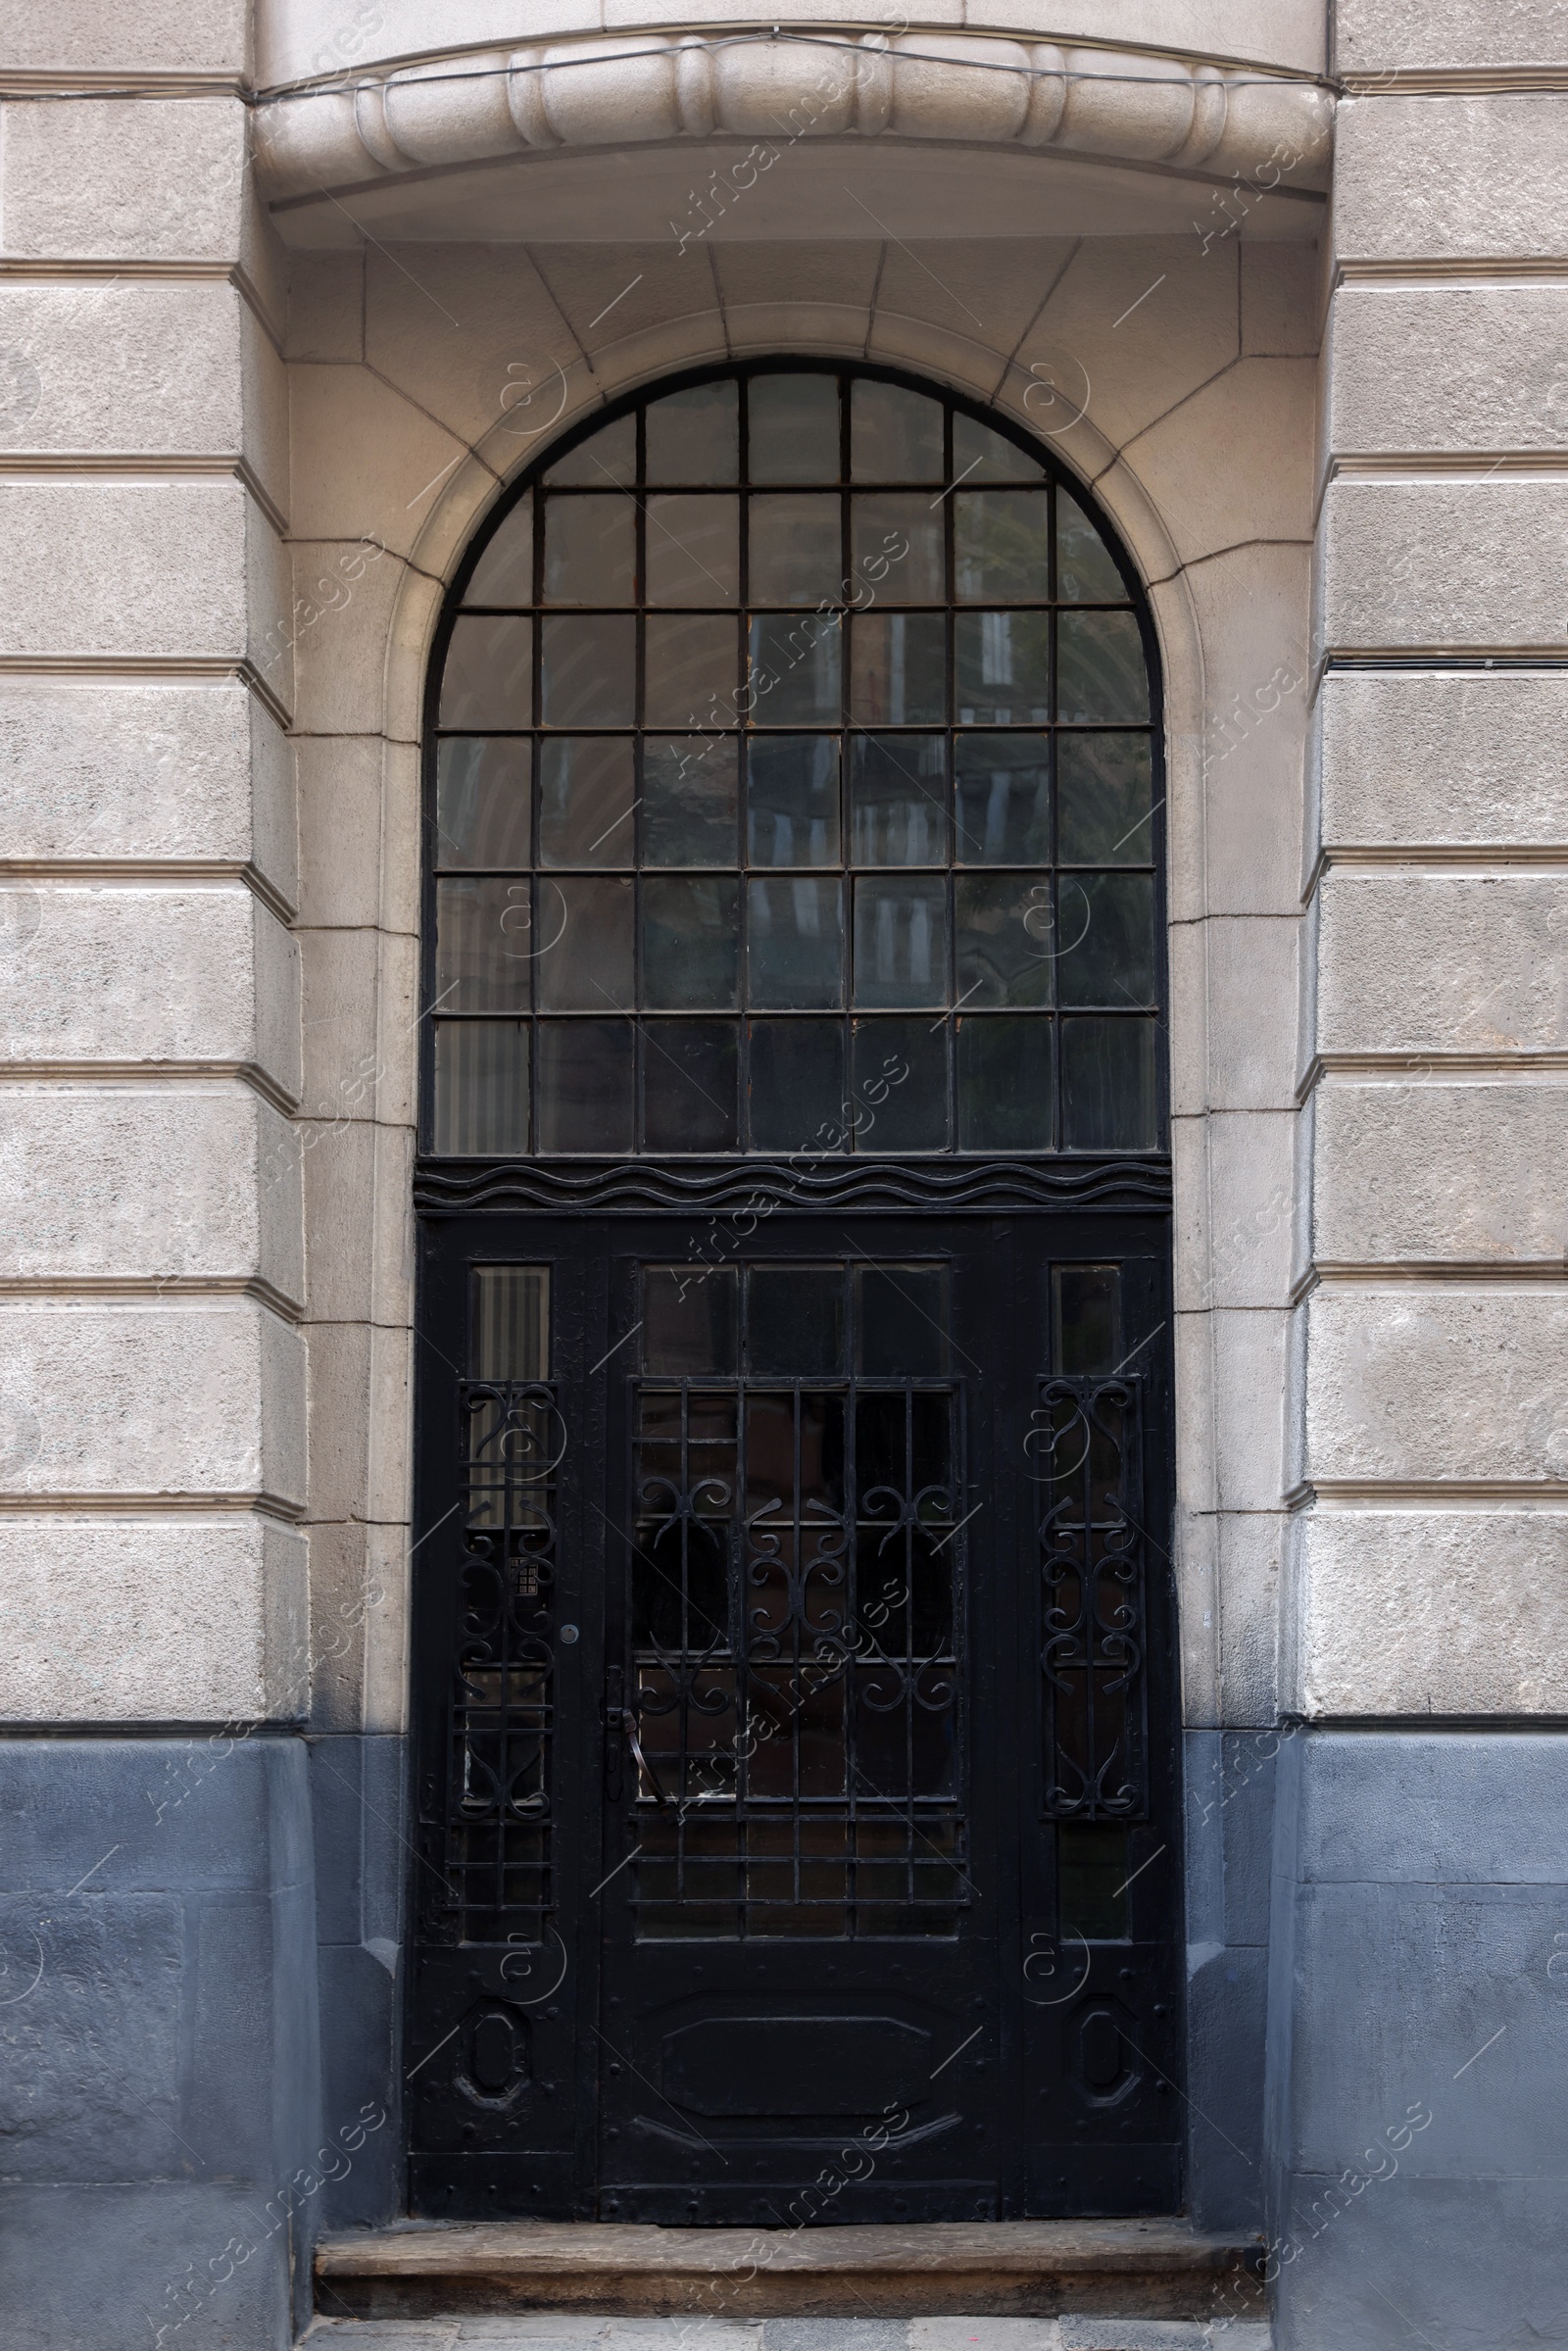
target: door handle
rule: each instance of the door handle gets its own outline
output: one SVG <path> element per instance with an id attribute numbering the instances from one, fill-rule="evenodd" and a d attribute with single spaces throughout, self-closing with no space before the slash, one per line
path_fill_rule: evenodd
<path id="1" fill-rule="evenodd" d="M 625 1737 L 642 1774 L 653 1789 L 658 1803 L 666 1808 L 675 1808 L 674 1799 L 666 1793 L 644 1749 L 638 1733 L 635 1712 L 629 1708 L 612 1709 L 612 1722 L 618 1714 L 618 1727 Z"/>

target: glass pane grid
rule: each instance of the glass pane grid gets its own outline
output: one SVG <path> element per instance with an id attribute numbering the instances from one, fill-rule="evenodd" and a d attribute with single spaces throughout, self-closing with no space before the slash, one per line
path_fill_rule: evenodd
<path id="1" fill-rule="evenodd" d="M 950 403 L 847 370 L 753 371 L 651 402 L 579 443 L 503 523 L 472 574 L 493 609 L 462 614 L 521 636 L 465 642 L 453 718 L 443 691 L 433 864 L 441 875 L 435 958 L 436 1150 L 462 1155 L 993 1154 L 1158 1149 L 1159 808 L 1140 618 L 1101 534 L 1041 463 Z M 814 470 L 780 437 L 793 415 Z M 509 1042 L 486 1049 L 474 1033 L 494 1024 Z"/>
<path id="2" fill-rule="evenodd" d="M 953 1935 L 969 1901 L 958 1692 L 964 1600 L 958 1386 L 946 1372 L 949 1274 L 944 1263 L 852 1264 L 644 1267 L 639 1366 L 629 1375 L 636 1521 L 629 1564 L 629 1901 L 642 1938 Z"/>

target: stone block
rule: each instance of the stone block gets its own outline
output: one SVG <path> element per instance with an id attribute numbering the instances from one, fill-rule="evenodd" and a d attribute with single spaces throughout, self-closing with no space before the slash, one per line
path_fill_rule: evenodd
<path id="1" fill-rule="evenodd" d="M 249 61 L 249 11 L 244 0 L 138 0 L 107 10 L 85 9 L 64 12 L 46 0 L 14 0 L 6 24 L 5 63 L 10 68 L 45 73 L 93 74 L 166 73 L 244 74 Z"/>
<path id="2" fill-rule="evenodd" d="M 7 452 L 33 454 L 241 454 L 245 447 L 242 367 L 260 357 L 242 336 L 245 308 L 235 288 L 220 280 L 171 282 L 148 279 L 89 278 L 49 283 L 11 279 L 0 287 L 0 340 L 30 363 L 38 377 L 37 403 L 25 418 L 12 418 L 2 436 Z"/>
<path id="3" fill-rule="evenodd" d="M 353 252 L 295 253 L 290 256 L 286 355 L 289 361 L 360 362 L 364 360 L 366 258 L 372 249 L 368 244 Z"/>
<path id="4" fill-rule="evenodd" d="M 1316 1290 L 1308 1303 L 1307 1475 L 1313 1482 L 1509 1484 L 1568 1480 L 1568 1288 L 1427 1287 L 1405 1282 L 1383 1288 L 1332 1283 Z"/>
<path id="5" fill-rule="evenodd" d="M 247 1088 L 225 1084 L 175 1087 L 139 1083 L 109 1086 L 9 1085 L 0 1098 L 0 1275 L 30 1282 L 262 1282 L 296 1304 L 304 1299 L 301 1193 L 292 1125 Z"/>
<path id="6" fill-rule="evenodd" d="M 387 723 L 386 675 L 394 612 L 407 576 L 402 561 L 368 543 L 298 544 L 292 550 L 304 608 L 291 621 L 286 644 L 294 668 L 294 720 L 299 733 L 313 736 L 378 735 Z M 406 734 L 412 740 L 421 731 L 426 638 L 419 651 L 417 685 L 407 713 Z M 433 584 L 431 625 L 441 590 Z"/>
<path id="7" fill-rule="evenodd" d="M 245 109 L 237 96 L 217 94 L 176 99 L 147 95 L 135 103 L 80 97 L 68 104 L 18 105 L 8 114 L 5 175 L 7 247 L 15 258 L 149 259 L 173 258 L 232 263 L 241 258 L 243 206 L 248 166 Z"/>
<path id="8" fill-rule="evenodd" d="M 1280 1312 L 1229 1310 L 1178 1314 L 1175 1319 L 1177 1437 L 1180 1486 L 1190 1508 L 1266 1512 L 1278 1508 L 1281 1494 L 1287 1364 L 1287 1317 Z M 1199 1465 L 1213 1462 L 1211 1491 Z"/>
<path id="9" fill-rule="evenodd" d="M 237 682 L 69 681 L 14 675 L 0 693 L 0 819 L 13 857 L 56 861 L 194 859 L 253 864 L 290 904 L 298 888 L 292 779 L 287 743 L 270 712 Z"/>
<path id="10" fill-rule="evenodd" d="M 1158 509 L 1183 561 L 1189 564 L 1250 542 L 1309 541 L 1312 527 L 1312 451 L 1316 403 L 1316 369 L 1305 358 L 1246 358 L 1223 369 L 1124 443 L 1121 462 L 1132 468 Z"/>
<path id="11" fill-rule="evenodd" d="M 17 1722 L 291 1721 L 303 1717 L 308 1695 L 306 1557 L 303 1538 L 293 1530 L 254 1516 L 214 1517 L 204 1521 L 7 1517 L 0 1524 L 6 1639 L 0 1666 L 0 1710 Z"/>
<path id="12" fill-rule="evenodd" d="M 1294 1115 L 1286 1112 L 1211 1112 L 1200 1119 L 1179 1118 L 1173 1125 L 1177 1207 L 1176 1292 L 1179 1308 L 1287 1306 L 1291 1295 L 1293 1208 L 1296 1194 Z"/>
<path id="13" fill-rule="evenodd" d="M 1242 312 L 1242 350 L 1246 356 L 1310 356 L 1317 352 L 1320 340 L 1321 269 L 1315 248 L 1245 240 L 1239 248 Z"/>
<path id="14" fill-rule="evenodd" d="M 1560 1729 L 1510 1732 L 1462 1727 L 1393 1732 L 1304 1730 L 1292 1744 L 1292 1760 L 1299 1769 L 1299 1789 L 1293 1821 L 1290 1868 L 1302 1884 L 1330 1886 L 1368 1884 L 1487 1886 L 1517 1884 L 1548 1888 L 1568 1882 L 1568 1742 Z"/>
<path id="15" fill-rule="evenodd" d="M 1568 1260 L 1568 1208 L 1559 1180 L 1568 1090 L 1561 1078 L 1445 1080 L 1416 1069 L 1409 1078 L 1360 1082 L 1326 1077 L 1314 1097 L 1313 1254 L 1318 1262 L 1341 1263 L 1563 1263 Z"/>
<path id="16" fill-rule="evenodd" d="M 958 334 L 1000 355 L 1010 354 L 1029 329 L 1074 254 L 1074 239 L 1049 236 L 979 240 L 948 238 L 887 243 L 879 276 L 873 270 L 877 318 L 891 313 Z M 820 246 L 799 257 L 795 269 L 804 271 L 827 264 L 813 290 L 803 289 L 808 300 L 855 299 L 849 288 L 861 282 L 868 260 L 874 266 L 878 247 L 876 243 L 840 248 L 836 266 Z M 757 249 L 718 245 L 723 262 L 714 261 L 722 286 L 733 281 L 732 256 L 749 253 L 744 282 L 756 289 L 751 300 L 788 299 L 780 293 L 763 291 L 768 279 L 753 258 Z M 845 294 L 830 296 L 828 286 L 837 279 Z M 862 216 L 865 227 L 874 233 L 874 224 Z"/>
<path id="17" fill-rule="evenodd" d="M 1217 919 L 1174 926 L 1170 936 L 1174 1002 L 1197 1007 L 1186 1021 L 1175 1019 L 1171 1041 L 1173 1109 L 1181 1116 L 1206 1111 L 1294 1110 L 1298 1058 L 1298 973 L 1302 925 L 1297 916 Z"/>
<path id="18" fill-rule="evenodd" d="M 580 348 L 551 287 L 557 263 L 571 276 L 575 267 L 562 250 L 514 249 L 506 270 L 496 270 L 491 250 L 477 244 L 424 244 L 370 249 L 367 254 L 364 305 L 365 357 L 378 374 L 466 445 L 484 445 L 497 473 L 509 476 L 547 446 L 549 437 L 603 392 L 582 368 Z"/>
<path id="19" fill-rule="evenodd" d="M 1079 414 L 1115 450 L 1239 358 L 1236 243 L 1228 239 L 1203 252 L 1200 240 L 1189 233 L 1179 237 L 1085 238 L 1014 355 L 1019 365 L 1049 390 L 1054 384 L 1063 402 L 1064 421 Z M 1029 403 L 1043 429 L 1052 430 L 1057 414 L 1041 401 Z M 1074 463 L 1074 433 L 1070 424 L 1054 437 L 1061 454 Z"/>
<path id="20" fill-rule="evenodd" d="M 310 1370 L 310 1494 L 313 1519 L 407 1523 L 410 1499 L 411 1334 L 363 1324 L 316 1324 L 308 1328 Z"/>
<path id="21" fill-rule="evenodd" d="M 1568 673 L 1494 670 L 1477 673 L 1414 671 L 1329 674 L 1320 689 L 1321 829 L 1324 846 L 1501 846 L 1558 843 L 1568 836 L 1568 774 L 1560 751 L 1568 726 Z"/>
<path id="22" fill-rule="evenodd" d="M 1334 303 L 1328 373 L 1327 453 L 1390 454 L 1561 450 L 1568 441 L 1568 380 L 1562 372 L 1562 353 L 1568 334 L 1568 288 L 1550 282 L 1446 285 L 1440 282 L 1413 286 L 1368 283 L 1342 286 Z"/>
<path id="23" fill-rule="evenodd" d="M 122 481 L 15 477 L 0 480 L 0 520 L 10 553 L 0 580 L 0 653 L 15 656 L 156 657 L 254 661 L 286 705 L 292 687 L 287 661 L 272 652 L 287 599 L 280 545 L 273 527 L 236 479 L 220 476 Z"/>
<path id="24" fill-rule="evenodd" d="M 1555 259 L 1560 241 L 1556 226 L 1568 198 L 1568 146 L 1562 137 L 1563 100 L 1559 93 L 1489 92 L 1458 95 L 1392 93 L 1341 100 L 1336 119 L 1334 236 L 1341 260 L 1464 260 Z M 1476 36 L 1489 44 L 1488 64 L 1500 63 L 1489 13 L 1471 18 Z"/>
<path id="25" fill-rule="evenodd" d="M 1396 482 L 1342 476 L 1330 484 L 1324 498 L 1320 566 L 1321 628 L 1325 653 L 1436 649 L 1560 650 L 1568 608 L 1568 482 L 1492 473 L 1480 463 L 1470 479 L 1438 476 Z"/>
<path id="26" fill-rule="evenodd" d="M 346 1118 L 374 1116 L 389 1124 L 414 1125 L 418 1025 L 416 1005 L 417 942 L 402 935 L 353 930 L 302 932 L 306 1104 L 311 1117 L 322 1126 L 337 1126 Z"/>
<path id="27" fill-rule="evenodd" d="M 303 1159 L 310 1311 L 317 1321 L 405 1323 L 413 1319 L 414 1245 L 412 1217 L 413 1131 L 355 1120 L 318 1130 L 320 1138 Z"/>
<path id="28" fill-rule="evenodd" d="M 1559 1714 L 1568 1711 L 1568 1515 L 1559 1509 L 1449 1511 L 1320 1509 L 1309 1514 L 1302 1532 L 1297 1609 L 1300 1685 L 1289 1701 L 1312 1717 L 1463 1716 Z"/>
<path id="29" fill-rule="evenodd" d="M 1300 902 L 1307 710 L 1310 552 L 1304 544 L 1238 547 L 1185 573 L 1202 644 L 1201 805 L 1189 825 L 1173 827 L 1170 851 L 1171 912 L 1176 919 L 1206 914 L 1296 915 Z"/>
<path id="30" fill-rule="evenodd" d="M 1479 9 L 1463 0 L 1342 0 L 1335 21 L 1336 70 L 1346 75 L 1381 75 L 1406 69 L 1462 71 L 1468 67 L 1490 72 L 1501 66 L 1546 66 L 1568 64 L 1568 29 L 1555 0 L 1494 0 Z"/>
<path id="31" fill-rule="evenodd" d="M 1215 1522 L 1216 1565 L 1214 1595 L 1217 1602 L 1217 1716 L 1221 1722 L 1263 1724 L 1273 1721 L 1277 1709 L 1280 1591 L 1282 1563 L 1289 1522 L 1277 1511 L 1247 1509 L 1219 1511 Z"/>
<path id="32" fill-rule="evenodd" d="M 1190 1956 L 1186 1986 L 1187 2075 L 1192 2087 L 1189 2152 L 1197 2226 L 1203 2229 L 1257 2229 L 1262 2219 L 1261 2144 L 1265 2047 L 1266 1955 L 1261 1949 L 1203 1946 Z"/>
<path id="33" fill-rule="evenodd" d="M 389 746 L 371 737 L 302 738 L 296 745 L 301 845 L 301 920 L 309 928 L 385 928 L 415 933 L 418 927 L 420 804 L 418 759 L 407 746 Z"/>
<path id="34" fill-rule="evenodd" d="M 421 527 L 433 486 L 443 482 L 466 453 L 466 446 L 410 400 L 362 366 L 297 365 L 290 371 L 290 418 L 292 455 L 291 522 L 301 539 L 314 542 L 367 540 L 398 553 L 409 553 Z"/>
<path id="35" fill-rule="evenodd" d="M 258 1069 L 290 1095 L 299 1089 L 297 967 L 293 937 L 242 884 L 150 886 L 50 882 L 17 884 L 9 894 L 8 953 L 0 959 L 0 1013 L 13 1062 L 217 1063 Z"/>
<path id="36" fill-rule="evenodd" d="M 1559 982 L 1560 942 L 1568 920 L 1568 875 L 1526 871 L 1474 874 L 1363 870 L 1331 868 L 1320 890 L 1316 1043 L 1320 1055 L 1373 1053 L 1410 1056 L 1410 1078 L 1422 1076 L 1422 1054 L 1488 1054 L 1560 1051 L 1568 1041 L 1568 1015 Z"/>
<path id="37" fill-rule="evenodd" d="M 17 1495 L 274 1495 L 290 1503 L 304 1500 L 304 1367 L 299 1334 L 270 1310 L 249 1298 L 98 1303 L 12 1298 L 0 1302 L 0 1359 L 4 1359 L 3 1421 L 8 1481 Z"/>

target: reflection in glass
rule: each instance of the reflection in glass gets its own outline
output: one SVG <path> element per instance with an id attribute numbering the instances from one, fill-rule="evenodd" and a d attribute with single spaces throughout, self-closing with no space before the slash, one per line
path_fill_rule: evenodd
<path id="1" fill-rule="evenodd" d="M 462 615 L 454 625 L 443 668 L 438 723 L 441 728 L 464 731 L 519 728 L 532 723 L 532 621 L 524 617 Z"/>
<path id="2" fill-rule="evenodd" d="M 829 375 L 784 373 L 753 376 L 749 388 L 749 479 L 755 483 L 836 482 L 840 476 L 840 433 L 838 385 Z"/>
<path id="3" fill-rule="evenodd" d="M 1049 597 L 1049 493 L 1044 491 L 1014 490 L 959 491 L 954 496 L 956 593 L 963 601 L 1029 602 Z"/>
<path id="4" fill-rule="evenodd" d="M 739 594 L 739 499 L 722 495 L 651 495 L 646 502 L 647 602 L 657 606 L 720 606 L 735 603 Z"/>
<path id="5" fill-rule="evenodd" d="M 919 1017 L 858 1019 L 854 1025 L 850 1120 L 854 1122 L 855 1151 L 866 1153 L 947 1150 L 950 1142 L 947 1062 L 948 1022 Z"/>
<path id="6" fill-rule="evenodd" d="M 751 498 L 749 523 L 749 601 L 755 604 L 804 606 L 838 602 L 843 576 L 840 499 L 834 494 L 764 494 Z"/>
<path id="7" fill-rule="evenodd" d="M 1053 1144 L 1052 1024 L 1039 1018 L 1003 1016 L 960 1018 L 957 1037 L 958 1149 L 967 1151 L 1047 1151 Z"/>
<path id="8" fill-rule="evenodd" d="M 767 613 L 755 615 L 751 621 L 749 700 L 752 718 L 760 725 L 838 723 L 841 708 L 842 624 L 837 615 Z"/>
<path id="9" fill-rule="evenodd" d="M 941 505 L 923 493 L 906 494 L 856 495 L 851 502 L 853 595 L 858 605 L 941 603 L 945 597 L 945 561 Z"/>
<path id="10" fill-rule="evenodd" d="M 936 1006 L 947 1002 L 948 930 L 946 886 L 940 877 L 906 878 L 864 875 L 855 883 L 855 1003 L 860 1006 Z"/>
<path id="11" fill-rule="evenodd" d="M 1050 858 L 1050 738 L 1034 734 L 988 734 L 958 737 L 956 750 L 956 854 L 959 862 L 970 864 L 1046 864 Z"/>
<path id="12" fill-rule="evenodd" d="M 645 737 L 642 808 L 642 860 L 645 866 L 732 866 L 737 862 L 738 738 L 731 736 Z"/>
<path id="13" fill-rule="evenodd" d="M 1131 612 L 1061 612 L 1058 625 L 1058 715 L 1064 722 L 1148 720 L 1149 714 L 1148 679 L 1138 620 Z"/>
<path id="14" fill-rule="evenodd" d="M 704 1266 L 649 1266 L 644 1271 L 641 1342 L 643 1370 L 666 1378 L 732 1377 L 738 1368 L 738 1277 L 735 1269 Z"/>
<path id="15" fill-rule="evenodd" d="M 839 863 L 839 744 L 836 735 L 795 735 L 753 740 L 748 749 L 748 860 L 752 865 L 776 867 L 832 865 Z"/>
<path id="16" fill-rule="evenodd" d="M 525 1022 L 439 1020 L 435 1024 L 435 1057 L 434 1151 L 445 1155 L 513 1156 L 528 1151 L 529 1032 Z"/>
<path id="17" fill-rule="evenodd" d="M 958 411 L 954 416 L 954 481 L 979 485 L 991 482 L 1042 482 L 1046 477 L 1044 466 L 1000 433 Z"/>
<path id="18" fill-rule="evenodd" d="M 841 1151 L 847 1141 L 844 1110 L 846 1084 L 842 1028 L 836 1020 L 754 1020 L 750 1025 L 750 1145 L 755 1151 Z"/>
<path id="19" fill-rule="evenodd" d="M 888 383 L 861 378 L 853 381 L 851 396 L 852 477 L 857 483 L 885 481 L 941 482 L 943 478 L 943 408 L 939 400 Z"/>
<path id="20" fill-rule="evenodd" d="M 646 1150 L 676 1153 L 728 1152 L 737 1149 L 738 1034 L 733 1022 L 699 1020 L 651 1020 L 644 1023 L 643 1145 Z"/>
<path id="21" fill-rule="evenodd" d="M 1117 1265 L 1063 1265 L 1052 1269 L 1053 1368 L 1067 1376 L 1108 1376 L 1118 1368 L 1122 1357 L 1120 1269 Z"/>
<path id="22" fill-rule="evenodd" d="M 437 766 L 435 861 L 438 867 L 500 867 L 527 865 L 531 848 L 530 747 L 528 741 L 504 738 L 464 737 L 444 739 L 438 746 Z"/>
<path id="23" fill-rule="evenodd" d="M 661 727 L 708 726 L 720 728 L 737 723 L 739 623 L 731 617 L 649 612 L 645 624 L 644 723 Z"/>
<path id="24" fill-rule="evenodd" d="M 1057 490 L 1056 513 L 1058 597 L 1068 603 L 1126 603 L 1129 591 L 1098 531 L 1068 494 Z"/>
<path id="25" fill-rule="evenodd" d="M 542 721 L 549 726 L 630 726 L 635 715 L 635 618 L 631 615 L 549 616 L 541 622 Z"/>
<path id="26" fill-rule="evenodd" d="M 896 866 L 944 864 L 948 855 L 945 736 L 857 734 L 851 738 L 851 858 L 856 864 Z"/>
<path id="27" fill-rule="evenodd" d="M 784 1265 L 751 1265 L 747 1275 L 747 1367 L 751 1375 L 800 1380 L 834 1376 L 841 1370 L 844 1342 L 844 1272 L 839 1265 L 815 1266 L 793 1262 Z"/>
<path id="28" fill-rule="evenodd" d="M 445 1012 L 527 1010 L 530 994 L 530 884 L 527 879 L 441 880 L 437 886 L 437 930 L 434 998 Z"/>
<path id="29" fill-rule="evenodd" d="M 525 607 L 533 602 L 533 495 L 528 491 L 507 514 L 481 555 L 463 596 L 465 606 Z"/>
<path id="30" fill-rule="evenodd" d="M 1153 879 L 1146 873 L 1065 874 L 1058 884 L 1060 949 L 1058 960 L 1058 1000 L 1065 1005 L 1143 1006 L 1152 1004 L 1154 996 Z"/>
<path id="31" fill-rule="evenodd" d="M 611 482 L 625 486 L 635 481 L 635 416 L 628 415 L 598 429 L 551 466 L 543 476 L 546 487 L 572 486 L 603 488 Z"/>
<path id="32" fill-rule="evenodd" d="M 948 1340 L 950 1316 L 948 1268 L 941 1265 L 863 1265 L 856 1268 L 857 1313 L 857 1370 L 865 1377 L 906 1379 L 942 1376 L 948 1369 Z M 939 1460 L 928 1463 L 928 1477 L 940 1479 L 944 1465 Z"/>
<path id="33" fill-rule="evenodd" d="M 547 866 L 627 867 L 635 860 L 633 742 L 630 737 L 568 737 L 543 742 L 540 752 L 540 862 Z"/>
<path id="34" fill-rule="evenodd" d="M 624 605 L 634 601 L 636 504 L 622 492 L 600 494 L 549 496 L 545 502 L 544 600 L 557 605 Z"/>
<path id="35" fill-rule="evenodd" d="M 836 880 L 755 878 L 748 883 L 749 1003 L 760 1009 L 827 1009 L 843 1003 L 843 886 Z"/>
<path id="36" fill-rule="evenodd" d="M 1113 863 L 1142 865 L 1152 861 L 1153 854 L 1151 744 L 1147 734 L 1069 735 L 1058 737 L 1058 855 L 1063 863 Z"/>
<path id="37" fill-rule="evenodd" d="M 727 1009 L 736 1005 L 738 983 L 738 882 L 727 876 L 661 876 L 649 874 L 642 887 L 642 1003 L 661 1009 Z"/>
<path id="38" fill-rule="evenodd" d="M 1044 723 L 1050 718 L 1050 617 L 1046 612 L 960 612 L 956 616 L 956 689 L 959 723 Z"/>
<path id="39" fill-rule="evenodd" d="M 651 484 L 725 485 L 739 479 L 738 387 L 732 380 L 697 385 L 649 402 L 646 412 L 646 479 Z"/>
<path id="40" fill-rule="evenodd" d="M 1042 876 L 1028 874 L 962 874 L 956 880 L 956 1001 L 969 1011 L 994 1006 L 1044 1006 L 1052 1001 L 1053 966 L 1049 881 Z"/>
<path id="41" fill-rule="evenodd" d="M 1064 1020 L 1061 1025 L 1061 1061 L 1064 1149 L 1083 1151 L 1137 1151 L 1152 1149 L 1157 1140 L 1155 1090 L 1154 1020 L 1148 1018 L 1088 1017 Z"/>
<path id="42" fill-rule="evenodd" d="M 627 880 L 568 876 L 539 881 L 535 919 L 538 938 L 535 989 L 539 1005 L 546 1009 L 602 1011 L 633 1005 L 633 884 Z"/>
<path id="43" fill-rule="evenodd" d="M 634 1061 L 632 1024 L 626 1019 L 541 1021 L 536 1024 L 538 1150 L 542 1154 L 625 1153 L 633 1149 Z"/>
<path id="44" fill-rule="evenodd" d="M 851 719 L 862 725 L 943 722 L 947 713 L 946 669 L 946 622 L 943 614 L 858 612 L 852 617 Z"/>

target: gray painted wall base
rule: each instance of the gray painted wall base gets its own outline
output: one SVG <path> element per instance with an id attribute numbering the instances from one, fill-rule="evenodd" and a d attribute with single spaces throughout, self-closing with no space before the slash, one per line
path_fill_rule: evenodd
<path id="1" fill-rule="evenodd" d="M 1277 2351 L 1515 2351 L 1568 2337 L 1568 1733 L 1300 1731 L 1280 1748 L 1274 1888 L 1269 2048 L 1270 2244 Z"/>
<path id="2" fill-rule="evenodd" d="M 0 1741 L 0 2296 L 6 2351 L 280 2350 L 308 2311 L 310 2247 L 319 2221 L 318 2033 L 314 1866 L 305 1746 L 293 1738 L 185 1739 Z"/>
<path id="3" fill-rule="evenodd" d="M 1262 2128 L 1266 2027 L 1269 1892 L 1276 1759 L 1282 1737 L 1280 1731 L 1188 1731 L 1184 1739 L 1187 1908 L 1187 2203 L 1196 2227 L 1212 2232 L 1255 2231 L 1264 2226 L 1266 2173 Z"/>

